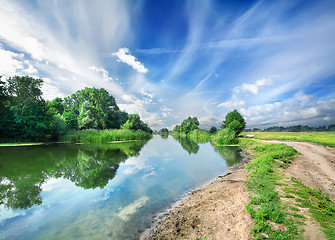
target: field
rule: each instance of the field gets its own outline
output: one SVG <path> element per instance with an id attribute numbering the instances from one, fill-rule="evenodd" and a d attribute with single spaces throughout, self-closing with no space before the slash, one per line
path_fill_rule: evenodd
<path id="1" fill-rule="evenodd" d="M 250 135 L 254 135 L 254 138 L 258 139 L 267 140 L 279 140 L 290 141 L 307 142 L 311 142 L 325 146 L 334 147 L 335 147 L 335 132 L 252 132 L 246 134 Z"/>

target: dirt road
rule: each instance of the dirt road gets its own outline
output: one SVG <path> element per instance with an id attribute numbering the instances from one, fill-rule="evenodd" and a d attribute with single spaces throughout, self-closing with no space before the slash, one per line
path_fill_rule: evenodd
<path id="1" fill-rule="evenodd" d="M 286 171 L 287 176 L 293 176 L 307 185 L 313 188 L 321 189 L 325 192 L 329 194 L 332 200 L 335 200 L 335 149 L 318 145 L 312 143 L 302 142 L 297 142 L 269 141 L 262 140 L 262 142 L 276 143 L 280 143 L 285 144 L 294 148 L 301 154 L 294 160 L 290 166 Z"/>

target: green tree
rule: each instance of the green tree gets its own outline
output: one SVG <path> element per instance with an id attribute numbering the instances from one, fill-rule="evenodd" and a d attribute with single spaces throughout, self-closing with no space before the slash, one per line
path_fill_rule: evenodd
<path id="1" fill-rule="evenodd" d="M 183 121 L 180 126 L 180 132 L 183 133 L 187 134 L 196 129 L 198 129 L 199 123 L 198 119 L 196 117 L 190 118 L 192 117 L 189 117 Z"/>
<path id="2" fill-rule="evenodd" d="M 168 134 L 169 132 L 170 131 L 166 128 L 162 128 L 159 132 L 162 134 Z"/>
<path id="3" fill-rule="evenodd" d="M 15 76 L 7 79 L 8 86 L 7 90 L 9 95 L 10 112 L 7 117 L 10 124 L 9 128 L 10 128 L 11 137 L 17 139 L 19 138 L 29 140 L 36 140 L 43 139 L 50 123 L 50 119 L 47 114 L 47 110 L 45 102 L 42 97 L 42 93 L 41 88 L 43 81 L 42 79 L 37 79 L 26 76 Z"/>
<path id="4" fill-rule="evenodd" d="M 224 124 L 222 126 L 223 130 L 225 128 L 229 128 L 235 131 L 236 136 L 237 136 L 245 129 L 246 123 L 244 119 L 239 112 L 235 109 L 227 114 L 225 118 Z"/>
<path id="5" fill-rule="evenodd" d="M 94 107 L 87 101 L 86 101 L 81 105 L 78 119 L 78 125 L 79 129 L 86 129 L 97 128 L 98 126 L 99 117 L 97 115 L 95 110 L 94 112 Z"/>
<path id="6" fill-rule="evenodd" d="M 217 128 L 214 126 L 212 126 L 209 131 L 211 134 L 215 134 L 217 132 Z"/>
<path id="7" fill-rule="evenodd" d="M 138 130 L 142 130 L 146 132 L 152 133 L 152 131 L 148 126 L 148 125 L 141 120 L 138 114 L 128 114 L 128 119 L 121 127 L 121 129 Z"/>

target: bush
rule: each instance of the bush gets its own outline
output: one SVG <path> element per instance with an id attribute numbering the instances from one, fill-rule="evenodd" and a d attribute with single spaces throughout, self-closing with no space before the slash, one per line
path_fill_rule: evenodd
<path id="1" fill-rule="evenodd" d="M 212 140 L 214 144 L 219 145 L 223 145 L 236 144 L 238 143 L 238 139 L 236 137 L 236 132 L 233 130 L 229 128 L 225 128 L 221 130 L 220 130 L 213 136 Z"/>

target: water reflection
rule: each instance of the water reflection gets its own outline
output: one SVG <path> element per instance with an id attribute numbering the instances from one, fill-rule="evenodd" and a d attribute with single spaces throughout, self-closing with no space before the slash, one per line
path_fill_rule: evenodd
<path id="1" fill-rule="evenodd" d="M 190 156 L 193 152 L 193 154 L 197 154 L 199 150 L 199 146 L 195 141 L 191 139 L 186 137 L 182 137 L 178 135 L 172 135 L 174 139 L 178 141 L 184 150 L 188 152 Z"/>
<path id="2" fill-rule="evenodd" d="M 0 200 L 2 204 L 0 208 L 0 239 L 35 240 L 79 239 L 83 240 L 104 239 L 139 239 L 139 234 L 150 226 L 154 214 L 166 208 L 186 192 L 207 182 L 226 171 L 227 166 L 239 161 L 240 157 L 238 153 L 233 153 L 231 148 L 213 148 L 210 143 L 200 144 L 190 139 L 174 139 L 170 136 L 163 138 L 155 135 L 147 144 L 139 142 L 115 145 L 63 145 L 36 147 L 0 148 Z"/>
<path id="3" fill-rule="evenodd" d="M 134 142 L 130 143 L 101 145 L 64 145 L 25 147 L 12 148 L 2 148 L 0 151 L 1 162 L 0 163 L 0 178 L 1 182 L 0 189 L 0 204 L 12 209 L 28 209 L 35 205 L 40 205 L 42 202 L 41 194 L 42 190 L 41 185 L 51 178 L 62 178 L 71 180 L 76 185 L 85 189 L 104 188 L 108 182 L 114 178 L 120 163 L 124 161 L 129 157 L 138 155 L 145 142 Z"/>
<path id="4" fill-rule="evenodd" d="M 227 166 L 229 166 L 229 167 L 241 161 L 243 157 L 241 156 L 239 152 L 240 152 L 238 147 L 222 146 L 215 146 L 213 143 L 213 145 L 215 152 L 219 153 L 222 157 L 223 158 L 225 159 Z"/>

